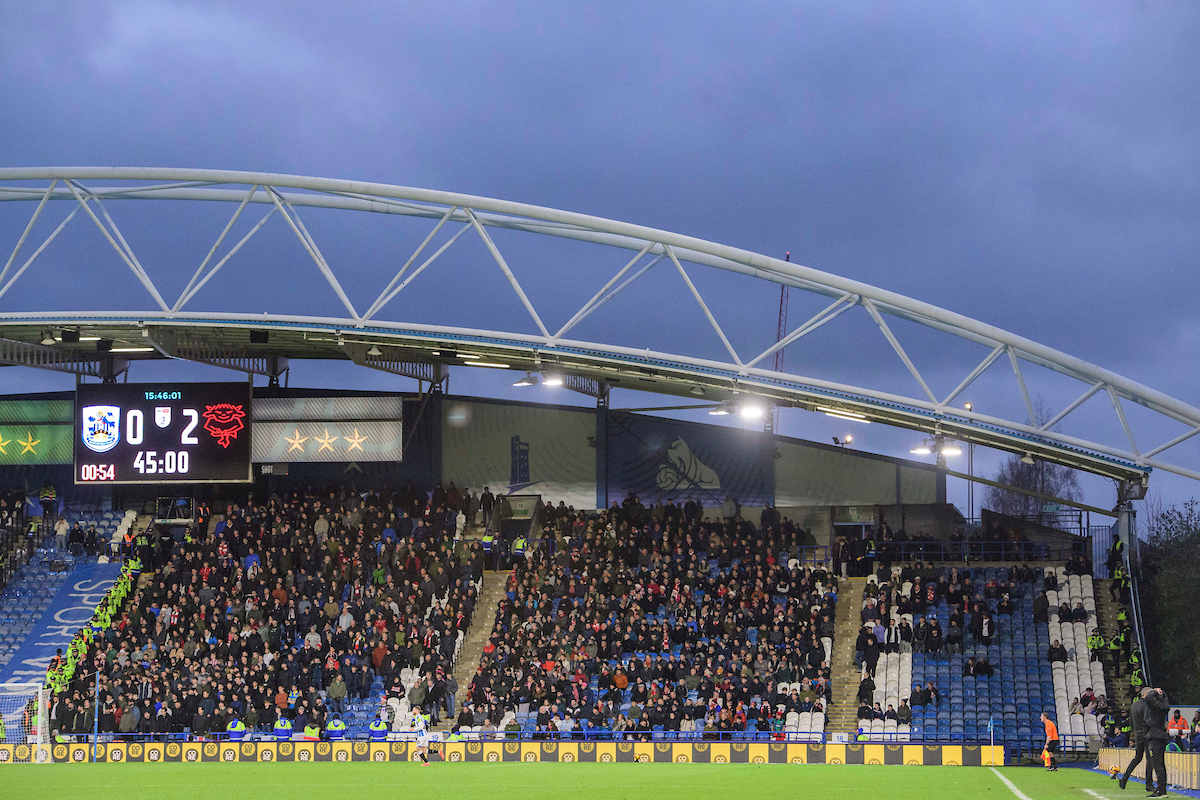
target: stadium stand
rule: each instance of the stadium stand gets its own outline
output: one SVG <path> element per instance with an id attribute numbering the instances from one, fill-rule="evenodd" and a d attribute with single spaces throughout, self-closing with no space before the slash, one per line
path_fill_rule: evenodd
<path id="1" fill-rule="evenodd" d="M 469 689 L 469 703 L 459 720 L 468 738 L 493 730 L 542 738 L 706 738 L 743 739 L 822 738 L 838 583 L 822 568 L 804 567 L 796 557 L 804 534 L 787 522 L 760 532 L 748 522 L 702 523 L 696 518 L 638 522 L 619 507 L 589 519 L 580 514 L 564 535 L 545 538 L 512 568 L 507 596 L 497 610 L 494 632 Z"/>
<path id="2" fill-rule="evenodd" d="M 1033 625 L 1033 595 L 1037 587 L 1034 572 L 1017 567 L 1007 570 L 992 568 L 964 570 L 942 568 L 936 578 L 935 603 L 918 600 L 916 606 L 924 605 L 926 621 L 946 631 L 955 620 L 960 630 L 960 645 L 934 646 L 935 636 L 926 636 L 923 644 L 915 645 L 912 657 L 912 686 L 934 684 L 938 697 L 936 703 L 924 695 L 912 699 L 914 736 L 928 741 L 951 742 L 987 739 L 994 733 L 997 741 L 1013 741 L 1034 735 L 1034 724 L 1053 698 L 1043 683 L 1043 669 L 1049 678 L 1050 666 L 1042 654 L 1049 645 L 1044 631 Z M 969 659 L 985 659 L 992 674 L 963 674 Z M 927 580 L 925 586 L 915 583 L 907 587 L 911 595 L 929 591 Z M 1009 601 L 1002 614 L 998 603 L 1006 597 Z M 971 625 L 964 624 L 962 617 L 970 615 Z M 914 632 L 920 627 L 919 609 Z"/>
<path id="3" fill-rule="evenodd" d="M 349 737 L 366 738 L 369 723 L 382 713 L 392 730 L 404 730 L 414 699 L 437 717 L 445 675 L 450 673 L 473 612 L 482 573 L 481 547 L 454 538 L 453 515 L 408 491 L 396 495 L 358 494 L 335 488 L 318 496 L 295 493 L 245 507 L 229 504 L 205 531 L 190 531 L 182 541 L 155 538 L 137 590 L 88 655 L 100 663 L 100 731 L 110 734 L 203 735 L 222 731 L 235 715 L 253 732 L 268 733 L 278 717 L 287 717 L 297 733 L 310 721 L 323 728 L 331 712 L 342 715 Z M 79 734 L 92 687 L 80 669 L 74 682 L 55 698 L 50 714 L 57 731 Z"/>
<path id="4" fill-rule="evenodd" d="M 547 506 L 542 537 L 499 548 L 506 571 L 489 572 L 482 542 L 465 535 L 443 492 L 353 493 L 342 487 L 272 496 L 264 504 L 228 505 L 203 529 L 125 547 L 144 526 L 134 511 L 67 513 L 1 597 L 0 657 L 11 655 L 52 596 L 72 563 L 104 558 L 104 543 L 143 562 L 141 581 L 88 656 L 101 665 L 99 729 L 108 736 L 219 737 L 233 718 L 244 720 L 251 736 L 270 737 L 277 719 L 287 717 L 296 736 L 310 722 L 323 729 L 335 713 L 346 723 L 345 738 L 369 739 L 371 723 L 380 717 L 392 738 L 408 738 L 417 705 L 433 717 L 431 728 L 464 738 L 746 740 L 823 742 L 829 730 L 867 741 L 950 743 L 989 741 L 1029 749 L 1040 741 L 1040 713 L 1058 719 L 1067 749 L 1095 742 L 1121 725 L 1105 663 L 1090 657 L 1088 635 L 1114 626 L 1119 605 L 1095 594 L 1102 589 L 1076 560 L 1065 566 L 877 561 L 870 576 L 838 579 L 807 546 L 811 538 L 787 520 L 765 518 L 762 531 L 745 520 L 704 521 L 697 515 L 657 515 L 633 502 L 593 514 Z M 60 734 L 87 734 L 91 691 L 83 671 L 53 702 L 50 717 Z"/>
<path id="5" fill-rule="evenodd" d="M 1067 724 L 1059 723 L 1061 733 L 1076 736 L 1100 736 L 1100 731 L 1095 713 L 1087 713 L 1081 704 L 1073 714 L 1072 703 L 1089 691 L 1098 699 L 1107 699 L 1107 685 L 1102 662 L 1091 658 L 1087 641 L 1089 633 L 1097 628 L 1096 604 L 1092 577 L 1088 575 L 1066 575 L 1065 569 L 1059 567 L 1053 576 L 1047 569 L 1047 586 L 1052 582 L 1055 587 L 1047 590 L 1047 598 L 1050 604 L 1048 634 L 1051 641 L 1060 641 L 1067 651 L 1068 661 L 1052 662 L 1052 677 L 1056 720 L 1067 720 Z M 1088 616 L 1086 621 L 1069 621 L 1059 614 L 1060 603 L 1073 609 L 1080 603 Z"/>
<path id="6" fill-rule="evenodd" d="M 26 503 L 22 492 L 0 490 L 0 589 L 4 588 L 20 566 L 24 564 L 30 548 L 27 520 L 25 509 Z"/>
<path id="7" fill-rule="evenodd" d="M 1103 720 L 1115 724 L 1119 716 L 1108 700 L 1104 664 L 1091 658 L 1086 637 L 1096 628 L 1097 606 L 1090 574 L 1068 574 L 1065 566 L 1034 570 L 1025 565 L 937 567 L 920 564 L 884 567 L 866 579 L 851 579 L 847 591 L 860 597 L 855 614 L 842 615 L 839 656 L 854 655 L 848 665 L 839 665 L 839 687 L 831 719 L 841 729 L 857 729 L 868 740 L 950 742 L 994 741 L 1017 746 L 1040 743 L 1039 715 L 1044 711 L 1058 721 L 1066 748 L 1081 748 L 1102 735 Z M 1034 607 L 1040 595 L 1045 597 L 1046 614 L 1040 621 Z M 904 702 L 911 708 L 911 723 L 903 724 L 909 713 L 893 714 Z M 859 627 L 854 646 L 846 630 Z M 1051 648 L 1060 644 L 1063 648 L 1056 658 Z"/>
<path id="8" fill-rule="evenodd" d="M 75 511 L 67 510 L 54 524 L 59 527 L 38 525 L 21 546 L 32 544 L 33 548 L 14 571 L 0 596 L 0 671 L 4 668 L 34 628 L 77 563 L 95 563 L 102 555 L 98 542 L 107 542 L 110 535 L 122 537 L 137 518 L 136 511 L 115 512 L 107 511 Z"/>
<path id="9" fill-rule="evenodd" d="M 1109 592 L 1110 585 L 1114 583 L 1115 579 L 1092 579 L 1098 631 L 1107 641 L 1125 631 L 1119 657 L 1122 667 L 1117 669 L 1111 650 L 1108 657 L 1103 660 L 1105 680 L 1109 698 L 1116 703 L 1121 703 L 1131 696 L 1129 678 L 1130 670 L 1126 663 L 1133 646 L 1134 636 L 1128 625 L 1129 609 L 1129 597 L 1118 592 L 1119 599 L 1112 599 Z"/>
<path id="10" fill-rule="evenodd" d="M 51 560 L 38 558 L 19 567 L 0 597 L 0 670 L 7 666 L 8 662 L 18 651 L 28 635 L 33 630 L 69 574 L 69 569 L 53 570 Z"/>

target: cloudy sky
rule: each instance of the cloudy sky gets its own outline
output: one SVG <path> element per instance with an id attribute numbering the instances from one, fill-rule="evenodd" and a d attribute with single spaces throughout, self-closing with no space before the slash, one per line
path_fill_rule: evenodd
<path id="1" fill-rule="evenodd" d="M 0 161 L 6 166 L 77 165 L 210 167 L 351 178 L 499 197 L 640 223 L 762 252 L 894 290 L 1014 331 L 1199 405 L 1196 256 L 1200 248 L 1200 5 L 1180 1 L 1136 3 L 434 3 L 0 3 Z M 530 332 L 531 324 L 479 242 L 466 237 L 383 317 Z M 199 308 L 341 313 L 285 227 L 278 219 L 196 301 Z M 709 356 L 724 353 L 676 274 L 658 268 L 575 333 L 581 338 Z M 117 266 L 95 230 L 77 222 L 0 303 L 0 310 L 85 306 L 97 294 L 128 294 L 127 308 L 150 307 L 130 277 L 98 277 Z M 497 242 L 549 323 L 563 321 L 628 259 L 627 253 L 497 234 Z M 315 212 L 304 218 L 356 302 L 369 302 L 430 228 L 423 222 L 357 219 Z M 856 309 L 786 352 L 789 371 L 909 394 L 920 391 L 864 312 Z M 231 209 L 127 208 L 111 209 L 155 280 L 178 294 L 226 221 Z M 752 355 L 774 341 L 779 290 L 769 284 L 696 269 L 694 279 L 738 348 Z M 945 395 L 987 352 L 899 322 L 895 328 L 938 395 Z M 963 397 L 984 412 L 1019 419 L 1024 406 L 1003 360 Z M 544 389 L 513 390 L 509 375 L 459 370 L 451 391 L 585 403 Z M 1099 396 L 1062 427 L 1066 432 L 1125 447 L 1111 407 Z M 410 388 L 383 376 L 298 364 L 293 384 Z M 865 450 L 907 455 L 915 436 L 873 424 L 852 432 Z M 782 416 L 783 433 L 826 441 L 846 424 L 792 410 Z M 1083 388 L 1030 368 L 1031 390 L 1052 409 L 1072 400 Z M 5 370 L 0 391 L 70 388 L 69 378 Z M 1147 449 L 1182 430 L 1129 410 Z M 31 208 L 0 208 L 0 242 L 15 242 Z M 1195 495 L 1194 482 L 1158 474 L 1152 484 L 1171 502 Z M 792 291 L 792 326 L 829 302 Z M 1104 508 L 1114 503 L 1111 485 L 1088 479 L 1085 499 Z M 1173 451 L 1175 461 L 1200 470 L 1200 443 Z M 134 380 L 181 374 L 173 366 L 142 369 Z M 996 456 L 977 452 L 977 471 L 994 471 Z M 647 397 L 617 397 L 617 407 L 647 404 Z M 965 510 L 965 493 L 958 484 L 950 497 Z"/>

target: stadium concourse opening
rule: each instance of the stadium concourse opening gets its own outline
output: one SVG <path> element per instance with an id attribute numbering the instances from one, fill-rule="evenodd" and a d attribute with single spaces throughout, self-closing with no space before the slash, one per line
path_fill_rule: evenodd
<path id="1" fill-rule="evenodd" d="M 69 393 L 0 399 L 0 433 L 15 428 L 47 445 L 3 465 L 5 546 L 3 737 L 0 762 L 373 761 L 377 760 L 987 765 L 1037 758 L 1046 742 L 1041 715 L 1057 720 L 1061 757 L 1094 753 L 1102 738 L 1117 744 L 1139 652 L 1128 631 L 1128 587 L 1092 578 L 1096 566 L 1124 569 L 1121 559 L 1097 566 L 1090 538 L 995 516 L 986 528 L 974 527 L 945 502 L 945 472 L 934 466 L 755 432 L 626 413 L 448 396 L 258 388 L 208 433 L 214 440 L 197 469 L 250 475 L 250 482 L 193 483 L 160 465 L 164 448 L 186 448 L 216 400 L 195 404 L 193 384 L 128 386 L 121 395 L 73 403 Z M 108 452 L 120 470 L 156 463 L 158 484 L 79 479 L 81 442 L 91 469 Z M 40 599 L 59 584 L 64 604 L 85 607 L 71 622 Z M 163 442 L 147 452 L 151 425 Z"/>

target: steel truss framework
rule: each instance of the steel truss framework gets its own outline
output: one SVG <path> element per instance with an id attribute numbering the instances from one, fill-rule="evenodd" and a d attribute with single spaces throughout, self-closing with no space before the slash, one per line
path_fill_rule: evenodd
<path id="1" fill-rule="evenodd" d="M 288 369 L 286 357 L 258 355 L 248 348 L 235 348 L 213 342 L 203 337 L 183 335 L 170 329 L 160 330 L 145 328 L 142 335 L 152 347 L 166 357 L 197 362 L 244 372 L 253 375 L 262 375 L 275 379 Z"/>
<path id="2" fill-rule="evenodd" d="M 126 370 L 128 365 L 124 359 L 112 356 L 84 356 L 50 346 L 6 339 L 0 339 L 0 364 L 32 367 L 40 369 L 90 376 L 110 381 Z"/>
<path id="3" fill-rule="evenodd" d="M 34 209 L 0 272 L 0 301 L 71 221 L 80 216 L 92 223 L 147 292 L 155 310 L 0 311 L 0 334 L 27 342 L 52 326 L 121 330 L 149 339 L 161 355 L 205 361 L 261 374 L 279 373 L 278 362 L 266 362 L 267 351 L 240 343 L 219 347 L 211 342 L 229 334 L 263 328 L 275 335 L 322 333 L 344 348 L 340 356 L 370 367 L 435 381 L 445 375 L 436 347 L 463 347 L 521 370 L 553 365 L 582 386 L 618 385 L 718 400 L 756 394 L 775 404 L 826 409 L 1041 458 L 1140 485 L 1155 468 L 1200 480 L 1200 472 L 1164 460 L 1165 453 L 1200 432 L 1199 409 L 1100 367 L 996 327 L 890 291 L 786 261 L 684 235 L 571 212 L 463 194 L 363 182 L 275 174 L 186 169 L 80 167 L 0 169 L 0 201 L 30 203 Z M 465 234 L 479 237 L 539 333 L 535 334 L 380 321 L 378 314 Z M 328 316 L 254 315 L 195 310 L 197 295 L 273 217 L 279 217 L 303 247 L 345 310 Z M 678 272 L 700 312 L 724 345 L 729 360 L 704 359 L 567 338 L 574 328 L 660 263 Z M 489 233 L 490 229 L 507 229 L 625 249 L 634 255 L 561 327 L 550 331 Z M 424 218 L 435 222 L 429 233 L 364 310 L 354 306 L 303 220 L 299 209 L 324 208 Z M 234 212 L 175 301 L 164 298 L 109 212 L 109 204 L 131 200 L 229 202 Z M 774 354 L 858 306 L 863 308 L 920 388 L 913 397 L 882 392 L 770 369 Z M 772 346 L 752 356 L 736 350 L 683 265 L 718 269 L 826 296 L 833 302 Z M 907 320 L 990 348 L 987 356 L 945 397 L 936 396 L 886 319 Z M 986 370 L 1000 358 L 1009 362 L 1029 419 L 1001 419 L 951 405 Z M 1036 364 L 1080 381 L 1081 395 L 1043 424 L 1036 419 L 1021 364 Z M 1056 427 L 1098 392 L 1107 396 L 1127 441 L 1117 446 L 1061 434 Z M 1138 444 L 1123 405 L 1131 401 L 1187 426 L 1179 436 L 1150 448 Z M 69 209 L 45 235 L 30 236 L 54 200 Z M 235 241 L 229 234 L 252 206 L 263 210 L 252 227 Z M 316 354 L 295 338 L 293 351 L 273 356 L 334 357 L 339 350 Z M 41 354 L 50 369 L 87 357 L 67 354 L 58 361 Z M 38 365 L 31 351 L 7 362 Z M 430 245 L 444 228 L 450 236 L 434 250 Z"/>

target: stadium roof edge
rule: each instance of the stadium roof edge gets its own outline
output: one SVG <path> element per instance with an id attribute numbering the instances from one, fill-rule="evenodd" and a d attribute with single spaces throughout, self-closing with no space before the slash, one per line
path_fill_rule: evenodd
<path id="1" fill-rule="evenodd" d="M 901 294 L 786 261 L 693 237 L 574 212 L 458 193 L 365 182 L 268 173 L 164 168 L 45 167 L 0 169 L 0 201 L 39 201 L 28 231 L 47 201 L 74 202 L 92 218 L 159 306 L 159 311 L 0 312 L 0 332 L 28 344 L 47 326 L 59 324 L 110 330 L 124 336 L 158 326 L 228 334 L 253 328 L 297 332 L 318 330 L 344 337 L 362 336 L 389 337 L 388 345 L 411 357 L 432 341 L 460 342 L 504 356 L 518 370 L 556 359 L 563 370 L 630 388 L 681 395 L 700 385 L 715 399 L 732 398 L 751 392 L 777 404 L 807 407 L 823 402 L 876 421 L 1030 455 L 1121 480 L 1144 484 L 1152 469 L 1163 469 L 1200 480 L 1200 473 L 1157 456 L 1200 432 L 1200 410 L 1110 371 L 996 327 Z M 364 315 L 353 307 L 295 214 L 295 207 L 322 207 L 439 219 L 475 229 L 503 270 L 503 259 L 485 229 L 498 227 L 640 251 L 630 266 L 645 255 L 671 259 L 731 353 L 729 362 L 570 340 L 548 332 L 513 276 L 504 271 L 544 335 L 377 322 L 372 317 L 391 285 Z M 167 305 L 126 244 L 122 249 L 90 207 L 123 199 L 190 200 L 271 204 L 282 213 L 338 294 L 350 317 L 182 312 L 188 290 L 173 307 Z M 839 299 L 807 324 L 813 330 L 849 308 L 864 307 L 926 394 L 906 397 L 756 367 L 772 350 L 747 363 L 726 339 L 679 262 L 712 267 Z M 998 418 L 954 408 L 950 403 L 994 361 L 1006 355 L 1033 417 L 1020 361 L 1039 365 L 1081 381 L 1086 393 L 1045 425 Z M 937 400 L 881 315 L 897 317 L 992 348 L 992 353 L 945 399 Z M 1107 394 L 1129 442 L 1129 449 L 1067 436 L 1054 426 L 1099 391 Z M 1139 450 L 1121 401 L 1139 403 L 1155 413 L 1188 426 L 1188 431 L 1155 448 Z M 336 344 L 302 354 L 263 349 L 290 357 L 337 358 Z M 809 332 L 801 327 L 788 338 L 792 341 Z M 17 185 L 31 181 L 50 181 L 46 186 Z M 106 185 L 117 180 L 139 185 Z"/>

